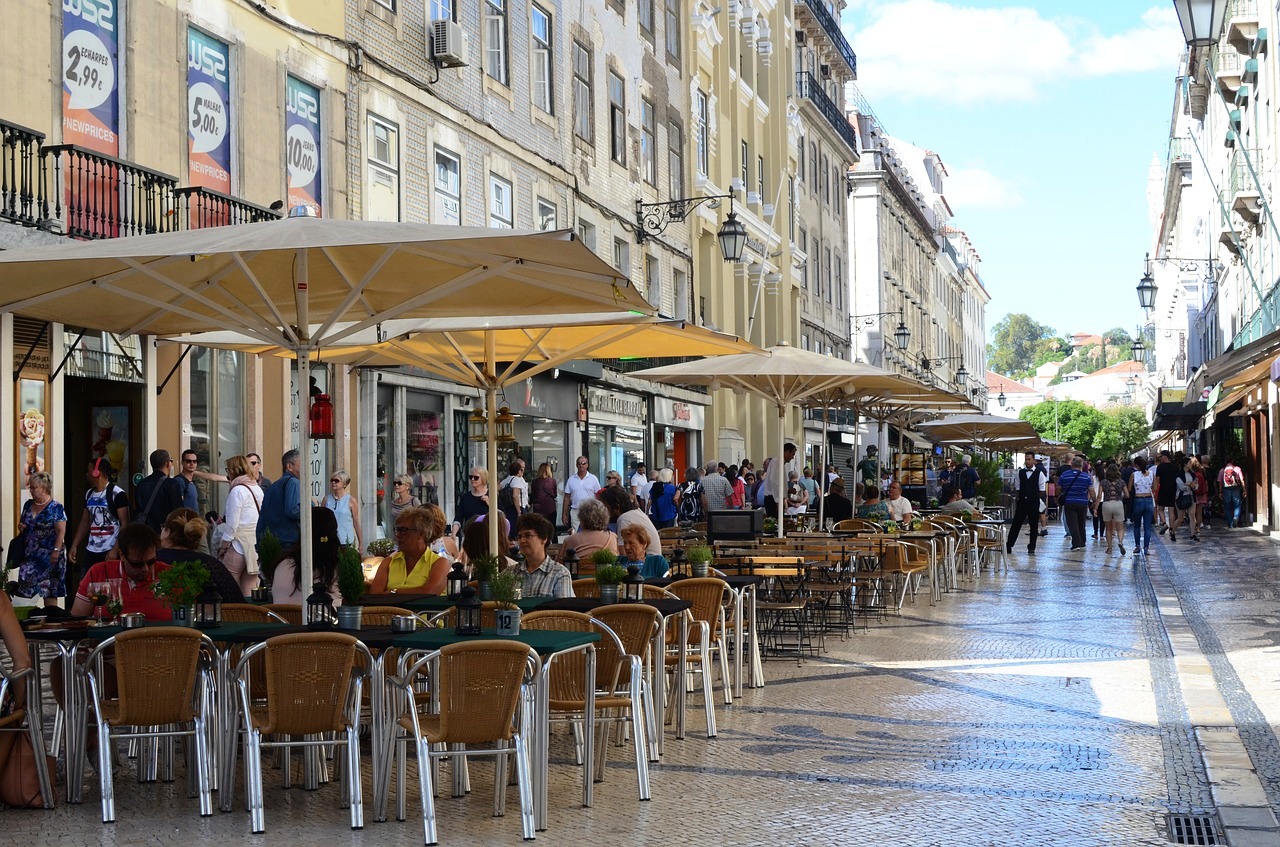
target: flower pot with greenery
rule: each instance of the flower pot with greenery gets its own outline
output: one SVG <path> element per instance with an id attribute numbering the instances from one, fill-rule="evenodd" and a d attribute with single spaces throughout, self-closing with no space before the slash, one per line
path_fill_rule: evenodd
<path id="1" fill-rule="evenodd" d="M 500 572 L 491 579 L 489 585 L 493 599 L 497 604 L 495 611 L 496 625 L 496 633 L 500 636 L 513 636 L 519 634 L 521 611 L 516 602 L 521 592 L 523 576 L 516 569 L 508 569 Z"/>
<path id="2" fill-rule="evenodd" d="M 349 630 L 361 630 L 362 607 L 358 603 L 365 591 L 365 583 L 361 557 L 357 548 L 351 545 L 343 545 L 338 551 L 337 575 L 338 587 L 343 603 L 337 610 L 339 628 Z"/>
<path id="3" fill-rule="evenodd" d="M 473 574 L 478 584 L 478 595 L 482 602 L 493 599 L 491 588 L 492 581 L 499 571 L 499 559 L 495 556 L 480 556 L 473 561 Z"/>
<path id="4" fill-rule="evenodd" d="M 386 557 L 391 555 L 395 550 L 395 545 L 393 540 L 389 538 L 380 538 L 372 541 L 368 544 L 367 549 L 368 555 L 372 557 Z"/>
<path id="5" fill-rule="evenodd" d="M 712 548 L 705 545 L 691 546 L 686 552 L 685 557 L 691 565 L 692 575 L 696 578 L 708 577 L 710 564 L 714 556 Z"/>
<path id="6" fill-rule="evenodd" d="M 165 569 L 158 572 L 152 586 L 152 592 L 170 606 L 174 625 L 187 626 L 194 626 L 194 606 L 210 577 L 209 569 L 199 560 L 175 562 Z"/>
<path id="7" fill-rule="evenodd" d="M 592 575 L 602 566 L 614 564 L 617 560 L 617 554 L 605 549 L 601 549 L 592 553 L 588 559 L 591 563 L 590 572 L 583 575 Z"/>
<path id="8" fill-rule="evenodd" d="M 259 585 L 256 590 L 255 599 L 270 600 L 270 589 L 274 576 L 274 570 L 283 557 L 283 546 L 277 536 L 268 529 L 264 531 L 262 536 L 258 543 Z"/>
<path id="9" fill-rule="evenodd" d="M 602 602 L 606 604 L 618 603 L 619 586 L 627 574 L 627 570 L 622 566 L 615 564 L 605 564 L 597 567 L 595 577 Z"/>

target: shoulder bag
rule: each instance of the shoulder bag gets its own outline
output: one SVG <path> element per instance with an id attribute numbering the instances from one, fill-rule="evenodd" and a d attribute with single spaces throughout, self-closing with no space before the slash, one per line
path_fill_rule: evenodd
<path id="1" fill-rule="evenodd" d="M 1068 496 L 1074 489 L 1081 477 L 1081 473 L 1077 472 L 1073 479 L 1072 483 L 1066 489 L 1057 495 L 1057 504 L 1060 508 L 1065 506 Z"/>
<path id="2" fill-rule="evenodd" d="M 0 803 L 17 808 L 40 808 L 47 806 L 41 791 L 37 755 L 30 736 L 24 731 L 20 733 L 10 732 L 0 734 Z M 54 771 L 54 758 L 46 756 L 46 773 L 51 779 Z M 56 804 L 56 791 L 52 791 L 47 803 L 49 809 Z"/>

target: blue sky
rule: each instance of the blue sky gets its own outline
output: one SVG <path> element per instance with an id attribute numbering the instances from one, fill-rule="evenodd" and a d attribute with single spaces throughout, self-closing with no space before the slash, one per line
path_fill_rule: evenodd
<path id="1" fill-rule="evenodd" d="M 1008 312 L 1023 312 L 1063 334 L 1134 326 L 1142 315 L 1134 292 L 1152 236 L 1147 197 L 1148 175 L 1153 153 L 1164 159 L 1179 59 L 1184 48 L 1172 3 L 1167 0 L 1026 0 L 1022 4 L 964 0 L 850 0 L 841 23 L 859 58 L 859 87 L 888 133 L 940 154 L 951 175 L 944 188 L 957 226 L 967 231 L 982 259 L 980 272 L 992 299 L 987 311 L 988 330 Z"/>

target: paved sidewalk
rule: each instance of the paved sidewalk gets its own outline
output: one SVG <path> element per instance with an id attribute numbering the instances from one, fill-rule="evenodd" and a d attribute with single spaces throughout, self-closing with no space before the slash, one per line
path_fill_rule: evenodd
<path id="1" fill-rule="evenodd" d="M 764 666 L 770 685 L 719 711 L 720 736 L 710 741 L 701 736 L 700 698 L 692 697 L 687 740 L 668 739 L 665 760 L 652 771 L 652 802 L 638 803 L 629 749 L 611 751 L 611 767 L 591 810 L 579 808 L 580 783 L 564 733 L 554 740 L 548 843 L 659 843 L 750 845 L 893 843 L 915 846 L 1166 845 L 1165 814 L 1212 812 L 1215 802 L 1161 614 L 1181 611 L 1194 639 L 1204 653 L 1217 684 L 1274 809 L 1280 807 L 1280 693 L 1273 660 L 1280 646 L 1279 559 L 1275 543 L 1252 533 L 1215 530 L 1201 545 L 1160 543 L 1162 584 L 1129 558 L 1105 557 L 1096 541 L 1083 553 L 1067 553 L 1059 530 L 1053 530 L 1033 558 L 1019 544 L 1008 573 L 986 573 L 930 607 L 925 591 L 901 615 L 844 641 L 828 640 L 828 654 L 802 663 L 772 659 Z M 247 814 L 239 811 L 202 820 L 179 784 L 137 786 L 125 769 L 117 779 L 117 824 L 100 825 L 96 783 L 88 783 L 85 805 L 48 812 L 4 812 L 4 829 L 14 844 L 178 844 L 287 838 L 294 844 L 422 843 L 415 785 L 409 793 L 409 819 L 350 831 L 334 785 L 315 792 L 278 788 L 278 773 L 267 768 L 267 837 L 250 837 Z M 468 799 L 438 798 L 440 843 L 462 845 L 519 843 L 520 823 L 514 790 L 504 818 L 490 818 L 491 765 L 477 764 Z M 1163 583 L 1178 593 L 1183 609 L 1156 592 Z"/>

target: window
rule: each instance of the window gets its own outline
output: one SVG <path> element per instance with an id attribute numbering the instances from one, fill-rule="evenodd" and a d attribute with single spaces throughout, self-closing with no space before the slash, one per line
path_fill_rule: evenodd
<path id="1" fill-rule="evenodd" d="M 793 240 L 800 251 L 805 251 L 808 244 L 808 236 L 807 231 L 804 227 L 800 227 L 798 237 L 798 242 L 795 238 Z M 809 284 L 808 263 L 806 259 L 804 266 L 800 269 L 801 275 L 801 282 L 803 290 L 808 290 Z"/>
<path id="2" fill-rule="evenodd" d="M 697 173 L 705 178 L 709 173 L 709 105 L 707 95 L 699 89 L 695 96 L 696 117 L 695 138 L 697 162 Z"/>
<path id="3" fill-rule="evenodd" d="M 484 29 L 485 73 L 498 82 L 504 85 L 509 85 L 507 50 L 506 0 L 484 0 Z"/>
<path id="4" fill-rule="evenodd" d="M 674 310 L 674 318 L 681 320 L 689 320 L 689 301 L 688 278 L 684 270 L 673 269 L 673 285 L 675 305 Z"/>
<path id="5" fill-rule="evenodd" d="M 832 282 L 831 278 L 832 262 L 832 253 L 830 248 L 824 248 L 824 254 L 823 269 L 824 277 L 825 299 L 828 304 L 832 304 Z"/>
<path id="6" fill-rule="evenodd" d="M 397 125 L 370 114 L 368 118 L 367 134 L 368 160 L 368 188 L 366 199 L 365 220 L 396 221 L 400 219 L 399 206 L 398 129 Z"/>
<path id="7" fill-rule="evenodd" d="M 804 182 L 806 175 L 806 143 L 804 137 L 801 136 L 798 147 L 798 163 L 797 174 L 800 181 Z"/>
<path id="8" fill-rule="evenodd" d="M 610 144 L 610 155 L 612 160 L 620 164 L 626 164 L 626 121 L 625 90 L 624 83 L 621 77 L 610 70 L 608 78 Z"/>
<path id="9" fill-rule="evenodd" d="M 435 222 L 440 224 L 461 225 L 461 205 L 460 160 L 458 156 L 443 148 L 435 147 L 435 170 L 434 181 L 435 203 Z"/>
<path id="10" fill-rule="evenodd" d="M 815 236 L 811 243 L 811 250 L 810 254 L 812 262 L 813 272 L 812 276 L 815 296 L 820 301 L 823 289 L 820 262 L 821 257 L 819 240 Z"/>
<path id="11" fill-rule="evenodd" d="M 821 158 L 821 167 L 820 174 L 822 199 L 824 204 L 830 204 L 830 185 L 828 179 L 829 170 L 827 157 L 824 153 Z"/>
<path id="12" fill-rule="evenodd" d="M 660 263 L 657 257 L 646 253 L 644 270 L 645 274 L 645 297 L 650 303 L 661 312 L 662 308 L 662 295 L 660 273 Z"/>
<path id="13" fill-rule="evenodd" d="M 385 8 L 392 12 L 396 12 L 397 8 L 397 0 L 373 0 L 376 4 Z"/>
<path id="14" fill-rule="evenodd" d="M 592 103 L 592 71 L 589 50 L 576 40 L 573 44 L 573 98 L 575 134 L 586 142 L 591 143 L 593 138 Z"/>
<path id="15" fill-rule="evenodd" d="M 456 21 L 456 7 L 453 0 L 431 0 L 430 5 L 431 20 L 451 20 Z"/>
<path id="16" fill-rule="evenodd" d="M 757 158 L 757 190 L 760 195 L 762 204 L 767 202 L 768 197 L 766 189 L 765 172 L 765 159 L 761 156 Z"/>
<path id="17" fill-rule="evenodd" d="M 531 10 L 532 47 L 531 66 L 531 93 L 533 105 L 549 114 L 553 114 L 552 80 L 551 20 L 548 13 L 535 4 Z"/>
<path id="18" fill-rule="evenodd" d="M 803 350 L 808 351 L 810 350 L 810 337 L 808 333 L 802 333 L 801 340 L 801 346 Z"/>
<path id="19" fill-rule="evenodd" d="M 655 10 L 655 0 L 637 0 L 637 6 L 638 20 L 642 33 L 652 42 L 654 38 L 655 24 L 654 26 Z"/>
<path id="20" fill-rule="evenodd" d="M 683 139 L 681 126 L 673 122 L 669 124 L 668 135 L 668 169 L 669 197 L 673 199 L 684 197 L 683 180 L 684 167 L 683 162 Z"/>
<path id="21" fill-rule="evenodd" d="M 550 201 L 538 196 L 536 205 L 537 209 L 537 217 L 535 225 L 538 230 L 546 231 L 558 229 L 558 211 L 556 205 Z"/>
<path id="22" fill-rule="evenodd" d="M 631 275 L 630 246 L 629 241 L 615 237 L 613 245 L 613 263 L 616 269 L 620 270 L 628 279 Z"/>
<path id="23" fill-rule="evenodd" d="M 793 176 L 788 176 L 787 186 L 788 204 L 787 214 L 790 240 L 794 243 L 796 238 L 796 207 L 795 180 Z"/>
<path id="24" fill-rule="evenodd" d="M 843 295 L 845 284 L 843 277 L 843 267 L 841 258 L 837 256 L 834 259 L 834 273 L 833 271 L 835 294 L 835 304 L 838 309 L 843 309 L 844 301 Z"/>
<path id="25" fill-rule="evenodd" d="M 490 195 L 489 212 L 489 227 L 494 228 L 513 228 L 514 222 L 512 182 L 491 173 L 489 180 Z"/>
<path id="26" fill-rule="evenodd" d="M 811 190 L 817 192 L 819 185 L 819 177 L 818 175 L 819 161 L 816 142 L 810 142 L 810 155 L 809 155 L 811 171 Z"/>
<path id="27" fill-rule="evenodd" d="M 593 251 L 596 249 L 596 229 L 593 224 L 585 220 L 579 219 L 578 226 L 578 234 L 584 245 Z"/>
<path id="28" fill-rule="evenodd" d="M 680 5 L 679 0 L 665 0 L 665 36 L 666 50 L 669 62 L 678 66 L 681 54 L 680 47 Z"/>
<path id="29" fill-rule="evenodd" d="M 643 180 L 651 185 L 656 185 L 656 118 L 653 104 L 647 100 L 641 99 L 641 140 L 640 145 L 641 169 Z"/>
<path id="30" fill-rule="evenodd" d="M 750 159 L 749 152 L 749 145 L 746 140 L 742 140 L 740 144 L 740 179 L 742 183 L 742 190 L 747 193 L 750 189 L 750 180 L 749 163 Z"/>

